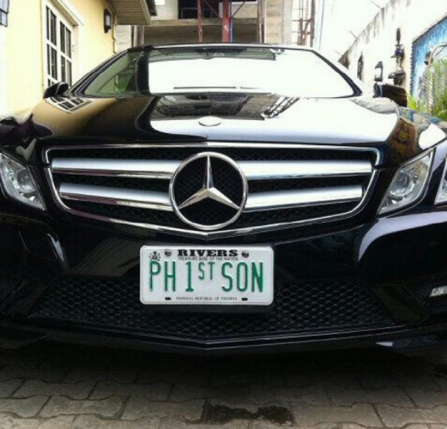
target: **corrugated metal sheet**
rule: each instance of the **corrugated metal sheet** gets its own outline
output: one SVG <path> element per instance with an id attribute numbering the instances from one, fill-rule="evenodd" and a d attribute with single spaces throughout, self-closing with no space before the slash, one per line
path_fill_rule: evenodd
<path id="1" fill-rule="evenodd" d="M 151 15 L 156 15 L 154 0 L 109 0 L 109 2 L 113 7 L 117 17 L 118 24 L 123 25 L 145 25 L 149 24 Z"/>

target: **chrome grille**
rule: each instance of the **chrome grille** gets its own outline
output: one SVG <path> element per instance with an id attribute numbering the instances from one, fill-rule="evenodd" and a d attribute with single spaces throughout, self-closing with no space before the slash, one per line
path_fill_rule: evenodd
<path id="1" fill-rule="evenodd" d="M 378 161 L 378 153 L 374 149 L 307 145 L 288 145 L 206 143 L 198 144 L 71 146 L 51 148 L 45 152 L 46 172 L 56 200 L 60 207 L 73 214 L 111 222 L 127 224 L 179 234 L 206 238 L 210 237 L 217 238 L 234 235 L 285 228 L 302 224 L 331 221 L 351 216 L 359 212 L 365 203 L 375 175 L 374 166 Z M 173 211 L 169 196 L 169 183 L 176 170 L 187 157 L 204 151 L 220 153 L 230 156 L 236 161 L 249 183 L 249 193 L 243 214 L 235 223 L 219 231 L 205 232 L 197 230 L 181 221 Z"/>

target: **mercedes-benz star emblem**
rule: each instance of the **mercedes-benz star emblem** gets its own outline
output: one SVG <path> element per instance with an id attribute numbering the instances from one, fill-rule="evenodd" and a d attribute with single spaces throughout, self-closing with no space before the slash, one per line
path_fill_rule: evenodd
<path id="1" fill-rule="evenodd" d="M 237 163 L 227 156 L 212 152 L 204 152 L 190 157 L 181 164 L 173 175 L 170 184 L 170 198 L 173 209 L 182 221 L 198 229 L 209 231 L 223 228 L 236 221 L 242 213 L 246 203 L 248 191 L 247 180 Z"/>

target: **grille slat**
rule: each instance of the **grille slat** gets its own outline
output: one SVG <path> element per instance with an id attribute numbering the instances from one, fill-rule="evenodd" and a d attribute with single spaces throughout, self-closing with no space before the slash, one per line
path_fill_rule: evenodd
<path id="1" fill-rule="evenodd" d="M 54 158 L 51 163 L 51 168 L 53 173 L 60 174 L 85 175 L 90 176 L 112 176 L 132 178 L 170 179 L 180 164 L 178 161 L 146 160 L 125 160 L 103 159 L 92 160 L 75 158 L 71 159 L 59 158 Z"/>
<path id="2" fill-rule="evenodd" d="M 248 213 L 252 212 L 327 204 L 340 204 L 348 202 L 361 200 L 363 193 L 361 186 L 351 186 L 326 189 L 300 190 L 259 193 L 249 195 L 244 212 Z M 59 194 L 64 199 L 78 201 L 84 201 L 104 204 L 129 206 L 167 211 L 172 211 L 168 194 L 157 192 L 118 188 L 73 184 L 63 182 L 59 187 Z"/>
<path id="3" fill-rule="evenodd" d="M 248 196 L 245 212 L 250 213 L 260 211 L 266 211 L 274 209 L 284 209 L 305 206 L 323 205 L 332 204 L 340 204 L 353 201 L 360 201 L 363 195 L 363 191 L 361 186 L 352 186 L 350 187 L 342 187 L 326 189 L 296 190 L 253 194 Z"/>
<path id="4" fill-rule="evenodd" d="M 54 147 L 46 151 L 43 158 L 48 164 L 53 158 L 104 159 L 127 160 L 131 159 L 150 160 L 159 160 L 163 161 L 170 160 L 179 161 L 206 150 L 221 153 L 237 161 L 274 161 L 315 160 L 319 161 L 328 160 L 341 160 L 345 161 L 358 160 L 366 160 L 376 165 L 379 160 L 378 150 L 367 148 L 311 145 L 297 144 L 230 143 L 210 143 L 202 144 L 186 143 L 182 145 L 166 143 L 167 144 L 141 145 L 127 144 L 79 145 Z"/>
<path id="5" fill-rule="evenodd" d="M 264 180 L 298 178 L 351 176 L 372 174 L 371 162 L 358 160 L 346 161 L 335 160 L 331 161 L 241 161 L 237 163 L 248 180 Z M 162 179 L 170 179 L 181 163 L 180 161 L 166 160 L 144 160 L 132 159 L 126 160 L 104 159 L 91 160 L 75 158 L 71 159 L 63 158 L 54 158 L 51 163 L 52 173 L 61 174 L 74 174 L 81 175 L 131 177 Z"/>
<path id="6" fill-rule="evenodd" d="M 50 164 L 47 173 L 57 201 L 62 208 L 75 214 L 113 222 L 133 223 L 137 226 L 151 228 L 160 226 L 168 232 L 207 238 L 241 234 L 263 230 L 284 228 L 304 223 L 330 221 L 353 215 L 361 209 L 371 186 L 375 173 L 373 168 L 375 151 L 362 148 L 310 147 L 256 144 L 239 144 L 231 146 L 211 146 L 173 147 L 169 145 L 151 145 L 138 148 L 124 145 L 88 148 L 70 147 L 52 148 L 44 155 Z M 170 202 L 169 183 L 175 172 L 188 157 L 203 152 L 212 152 L 232 157 L 248 181 L 248 197 L 241 219 L 219 231 L 204 232 L 177 219 Z M 232 194 L 233 180 L 218 166 L 213 171 L 216 182 L 225 187 L 227 196 Z M 203 171 L 197 171 L 196 178 L 188 184 L 180 180 L 181 193 L 188 197 L 197 191 L 197 183 L 202 183 Z M 198 224 L 213 224 L 206 216 L 216 217 L 206 209 Z M 82 203 L 93 203 L 90 208 Z M 163 212 L 161 222 L 158 210 Z M 132 217 L 132 208 L 137 215 Z"/>
<path id="7" fill-rule="evenodd" d="M 173 211 L 170 203 L 168 194 L 157 192 L 139 190 L 131 189 L 113 188 L 96 186 L 62 183 L 59 188 L 59 194 L 63 199 L 79 201 L 88 201 L 102 204 L 131 206 L 156 210 Z"/>

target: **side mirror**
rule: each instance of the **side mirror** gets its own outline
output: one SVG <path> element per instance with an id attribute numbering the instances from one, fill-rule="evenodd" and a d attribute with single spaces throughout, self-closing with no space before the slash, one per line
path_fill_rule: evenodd
<path id="1" fill-rule="evenodd" d="M 62 96 L 67 92 L 69 88 L 69 84 L 65 82 L 58 82 L 48 87 L 44 92 L 43 98 L 46 99 L 51 97 Z"/>
<path id="2" fill-rule="evenodd" d="M 382 84 L 376 83 L 374 86 L 374 97 L 379 98 L 388 98 L 392 100 L 398 104 L 398 105 L 403 107 L 407 107 L 408 103 L 407 91 L 403 88 L 398 86 L 387 84 Z"/>

